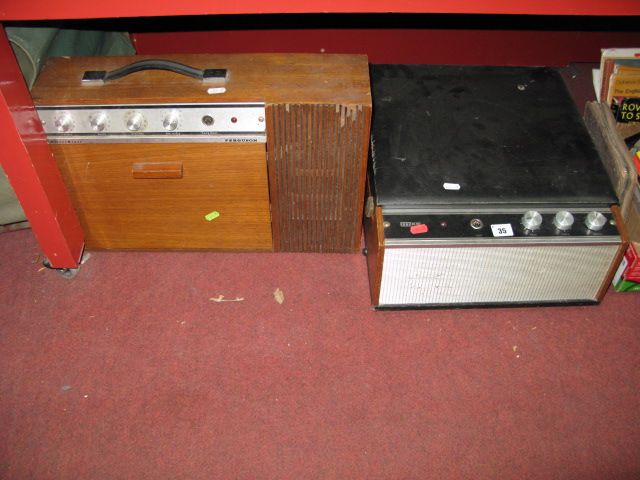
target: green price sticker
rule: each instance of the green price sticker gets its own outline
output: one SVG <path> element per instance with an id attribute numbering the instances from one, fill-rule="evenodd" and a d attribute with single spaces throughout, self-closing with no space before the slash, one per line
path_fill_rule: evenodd
<path id="1" fill-rule="evenodd" d="M 217 211 L 213 211 L 209 213 L 204 217 L 207 221 L 211 221 L 219 217 L 220 215 L 221 214 Z"/>

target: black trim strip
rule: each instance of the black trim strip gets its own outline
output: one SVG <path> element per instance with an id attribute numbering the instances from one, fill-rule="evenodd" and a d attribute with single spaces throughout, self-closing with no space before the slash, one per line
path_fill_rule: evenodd
<path id="1" fill-rule="evenodd" d="M 448 304 L 428 304 L 406 305 L 391 305 L 387 306 L 373 305 L 375 311 L 394 310 L 422 310 L 431 309 L 435 310 L 448 309 L 484 308 L 511 308 L 534 307 L 592 306 L 601 303 L 596 300 L 567 300 L 565 301 L 533 302 L 521 302 L 501 303 L 497 302 L 493 303 L 470 303 Z"/>

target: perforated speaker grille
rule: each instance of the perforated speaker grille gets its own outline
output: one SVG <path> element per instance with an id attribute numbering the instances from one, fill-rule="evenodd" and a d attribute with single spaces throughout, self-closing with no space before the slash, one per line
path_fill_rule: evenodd
<path id="1" fill-rule="evenodd" d="M 364 180 L 366 164 L 366 140 L 368 136 L 370 109 L 357 106 L 310 104 L 277 104 L 267 106 L 268 157 L 274 250 L 279 251 L 338 252 L 351 252 L 357 250 L 360 243 Z"/>
<path id="2" fill-rule="evenodd" d="M 574 301 L 594 301 L 620 245 L 606 245 L 552 246 L 441 248 L 385 248 L 379 306 L 426 305 L 481 303 L 551 302 Z"/>

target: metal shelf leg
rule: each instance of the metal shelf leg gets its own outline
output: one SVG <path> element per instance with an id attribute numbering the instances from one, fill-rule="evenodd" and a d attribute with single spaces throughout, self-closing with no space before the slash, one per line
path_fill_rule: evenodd
<path id="1" fill-rule="evenodd" d="M 33 102 L 3 28 L 0 25 L 0 128 L 1 136 L 0 161 L 31 225 L 43 253 L 54 268 L 78 268 L 84 245 L 84 235 L 38 118 Z"/>

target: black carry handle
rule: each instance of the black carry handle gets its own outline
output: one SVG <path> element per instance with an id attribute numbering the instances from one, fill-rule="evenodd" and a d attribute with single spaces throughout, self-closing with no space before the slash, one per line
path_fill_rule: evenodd
<path id="1" fill-rule="evenodd" d="M 169 71 L 201 80 L 204 82 L 209 82 L 219 80 L 226 80 L 227 74 L 227 69 L 206 69 L 202 70 L 173 61 L 156 59 L 138 61 L 122 67 L 109 71 L 85 71 L 82 80 L 83 83 L 103 83 L 121 78 L 128 75 L 139 71 L 150 70 L 160 70 Z"/>

